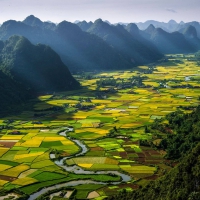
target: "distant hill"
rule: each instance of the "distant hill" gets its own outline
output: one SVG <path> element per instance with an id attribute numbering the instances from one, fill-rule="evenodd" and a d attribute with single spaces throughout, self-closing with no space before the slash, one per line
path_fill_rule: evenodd
<path id="1" fill-rule="evenodd" d="M 71 70 L 77 70 L 75 71 L 86 70 L 100 70 L 105 69 L 109 70 L 114 69 L 123 69 L 126 67 L 132 67 L 132 65 L 128 66 L 128 63 L 125 58 L 116 51 L 116 49 L 110 46 L 104 41 L 100 38 L 94 35 L 92 35 L 83 31 L 76 25 L 66 21 L 64 21 L 56 26 L 55 32 L 56 36 L 62 43 L 55 45 L 56 44 L 51 45 L 61 54 L 67 53 L 67 57 L 61 55 L 64 62 L 69 64 Z"/>
<path id="2" fill-rule="evenodd" d="M 29 16 L 22 22 L 18 22 L 11 20 L 4 22 L 0 29 L 0 39 L 4 40 L 8 39 L 11 35 L 21 35 L 29 39 L 34 44 L 40 43 L 48 45 L 59 54 L 63 62 L 68 66 L 70 70 L 74 72 L 79 71 L 95 70 L 110 69 L 119 69 L 130 68 L 134 65 L 130 65 L 122 55 L 112 47 L 100 38 L 94 35 L 92 35 L 83 31 L 75 24 L 65 21 L 59 23 L 56 27 L 52 28 L 52 25 L 49 29 L 43 22 L 33 16 Z"/>
<path id="3" fill-rule="evenodd" d="M 79 20 L 75 20 L 74 23 L 76 24 L 82 21 Z"/>
<path id="4" fill-rule="evenodd" d="M 150 25 L 146 30 L 142 31 L 133 23 L 127 25 L 111 25 L 108 21 L 105 22 L 100 19 L 94 22 L 89 22 L 83 21 L 76 24 L 64 21 L 56 25 L 56 24 L 49 22 L 44 22 L 32 15 L 30 15 L 22 22 L 11 20 L 4 22 L 0 28 L 0 40 L 6 40 L 13 35 L 20 35 L 25 37 L 34 44 L 42 43 L 41 44 L 49 45 L 57 53 L 58 53 L 62 60 L 68 67 L 71 72 L 98 70 L 130 69 L 138 65 L 142 65 L 157 61 L 162 57 L 164 53 L 191 53 L 199 50 L 199 41 L 197 37 L 190 38 L 188 35 L 191 31 L 180 32 L 187 27 L 183 27 L 184 23 L 178 23 L 172 20 L 164 24 L 168 27 L 174 27 L 173 30 L 178 29 L 179 31 L 169 33 L 162 29 Z M 198 37 L 198 23 L 194 22 Z M 152 22 L 158 26 L 162 24 L 155 21 Z"/>
<path id="5" fill-rule="evenodd" d="M 198 51 L 198 45 L 194 45 L 193 43 L 184 36 L 187 36 L 177 31 L 170 33 L 167 32 L 160 28 L 156 28 L 151 24 L 146 30 L 142 31 L 141 30 L 141 35 L 154 44 L 159 50 L 160 51 L 165 54 L 168 53 L 191 53 L 197 51 Z"/>
<path id="6" fill-rule="evenodd" d="M 197 36 L 197 32 L 194 26 L 190 25 L 189 25 L 185 27 L 184 27 L 178 31 L 180 32 L 186 36 L 186 37 L 191 38 L 196 38 Z"/>
<path id="7" fill-rule="evenodd" d="M 126 58 L 130 65 L 146 64 L 152 62 L 153 62 L 161 58 L 162 58 L 162 54 L 155 48 L 153 49 L 149 49 L 149 46 L 144 43 L 146 42 L 142 42 L 138 40 L 138 39 L 134 37 L 121 25 L 114 26 L 102 21 L 101 19 L 97 19 L 87 31 L 88 33 L 96 35 L 101 38 L 108 44 L 118 51 L 122 55 Z"/>
<path id="8" fill-rule="evenodd" d="M 186 25 L 188 26 L 185 26 L 178 31 L 183 34 L 187 40 L 191 43 L 199 50 L 200 50 L 200 39 L 198 38 L 197 31 L 195 27 L 191 25 Z"/>
<path id="9" fill-rule="evenodd" d="M 38 18 L 37 18 L 33 15 L 31 15 L 27 17 L 23 22 L 25 24 L 33 27 L 36 26 L 37 26 L 41 28 L 53 29 L 57 26 L 53 23 L 51 22 L 43 22 Z"/>
<path id="10" fill-rule="evenodd" d="M 151 24 L 156 28 L 161 28 L 166 31 L 168 32 L 172 32 L 176 31 L 178 26 L 179 26 L 179 23 L 178 23 L 174 20 L 170 20 L 169 22 L 161 22 L 153 20 L 149 20 L 145 22 L 140 22 L 135 24 L 137 25 L 139 29 L 144 30 L 148 28 L 150 24 L 151 26 Z M 180 23 L 181 25 L 183 22 Z"/>
<path id="11" fill-rule="evenodd" d="M 78 22 L 77 25 L 82 29 L 80 30 L 87 31 L 93 24 L 93 22 L 89 22 L 83 21 L 82 22 Z"/>
<path id="12" fill-rule="evenodd" d="M 136 24 L 140 30 L 144 30 L 148 28 L 151 24 L 156 28 L 161 28 L 167 32 L 171 33 L 172 32 L 178 31 L 187 27 L 190 25 L 195 27 L 195 30 L 196 28 L 198 38 L 200 38 L 200 23 L 196 21 L 189 22 L 185 23 L 182 21 L 179 23 L 175 22 L 177 21 L 171 20 L 168 22 L 161 22 L 153 20 L 149 20 L 145 22 L 141 22 L 137 23 Z"/>
<path id="13" fill-rule="evenodd" d="M 79 83 L 74 79 L 67 68 L 63 63 L 58 55 L 48 46 L 39 44 L 35 46 L 36 45 L 31 44 L 27 39 L 21 36 L 11 36 L 8 40 L 4 41 L 0 41 L 0 77 L 1 94 L 0 98 L 1 106 L 5 106 L 5 103 L 8 107 L 12 104 L 9 103 L 18 103 L 23 102 L 27 99 L 34 96 L 37 92 L 52 92 L 57 91 L 70 90 L 75 89 L 79 87 Z"/>
<path id="14" fill-rule="evenodd" d="M 145 64 L 149 62 L 153 62 L 162 57 L 161 53 L 154 49 L 149 50 L 147 46 L 139 42 L 135 39 L 124 29 L 120 26 L 115 27 L 108 24 L 108 22 L 102 22 L 114 30 L 113 35 L 117 34 L 125 42 L 119 43 L 114 45 L 98 35 L 94 34 L 90 31 L 87 30 L 95 26 L 93 22 L 88 23 L 84 21 L 77 24 L 78 25 L 65 21 L 62 22 L 57 25 L 50 23 L 43 22 L 39 19 L 31 15 L 22 22 L 11 20 L 4 22 L 0 29 L 0 39 L 5 40 L 14 35 L 21 35 L 29 39 L 34 44 L 40 43 L 48 45 L 59 54 L 63 62 L 69 67 L 70 71 L 101 70 L 124 69 L 131 68 L 139 64 Z M 111 38 L 112 34 L 108 37 Z"/>
<path id="15" fill-rule="evenodd" d="M 23 22 L 24 23 L 31 26 L 37 26 L 42 27 L 43 26 L 43 22 L 38 18 L 37 18 L 33 15 L 31 15 L 27 17 Z"/>
<path id="16" fill-rule="evenodd" d="M 158 52 L 158 51 L 157 47 L 153 44 L 154 43 L 146 39 L 142 36 L 141 32 L 137 26 L 136 24 L 132 23 L 131 23 L 126 26 L 125 27 L 126 30 L 132 35 L 134 39 L 139 41 L 142 44 L 150 51 L 154 52 Z"/>
<path id="17" fill-rule="evenodd" d="M 196 29 L 197 35 L 197 36 L 200 40 L 200 23 L 196 21 L 192 21 L 194 22 L 183 23 L 185 24 L 180 24 L 177 26 L 176 31 L 179 31 L 184 29 L 190 26 L 192 26 Z"/>

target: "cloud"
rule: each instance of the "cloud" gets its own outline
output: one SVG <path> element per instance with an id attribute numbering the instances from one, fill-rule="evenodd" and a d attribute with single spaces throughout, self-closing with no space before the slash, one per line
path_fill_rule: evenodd
<path id="1" fill-rule="evenodd" d="M 174 13 L 176 13 L 178 12 L 173 9 L 168 8 L 167 10 L 166 8 L 166 11 Z"/>

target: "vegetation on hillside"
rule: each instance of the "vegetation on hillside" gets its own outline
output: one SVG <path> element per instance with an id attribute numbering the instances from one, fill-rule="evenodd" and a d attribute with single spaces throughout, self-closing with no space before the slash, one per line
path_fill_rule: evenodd
<path id="1" fill-rule="evenodd" d="M 166 117 L 170 124 L 155 123 L 151 126 L 160 132 L 164 132 L 168 131 L 167 136 L 160 144 L 159 148 L 160 147 L 164 148 L 167 152 L 167 157 L 174 158 L 183 158 L 178 165 L 163 177 L 145 186 L 144 188 L 128 193 L 124 191 L 113 197 L 106 198 L 109 200 L 122 199 L 153 200 L 159 200 L 163 199 L 168 200 L 199 200 L 200 194 L 200 132 L 200 128 L 199 124 L 200 118 L 200 105 L 190 114 L 184 114 L 179 111 L 170 114 Z"/>
<path id="2" fill-rule="evenodd" d="M 108 44 L 116 49 L 129 63 L 132 63 L 132 65 L 144 64 L 147 63 L 154 62 L 159 59 L 162 58 L 162 54 L 152 45 L 154 44 L 151 45 L 152 49 L 145 41 L 138 40 L 135 36 L 134 38 L 124 27 L 120 25 L 114 26 L 102 21 L 103 20 L 99 19 L 94 22 L 94 24 L 86 31 L 92 34 L 96 35 L 101 38 Z"/>
<path id="3" fill-rule="evenodd" d="M 12 105 L 22 104 L 22 103 L 26 102 L 27 99 L 31 97 L 29 90 L 26 90 L 24 86 L 21 85 L 5 74 L 1 71 L 0 72 L 0 89 L 1 93 L 0 100 L 0 107 L 1 113 L 4 109 L 5 110 L 8 112 L 12 110 Z"/>
<path id="4" fill-rule="evenodd" d="M 21 36 L 13 36 L 8 40 L 4 41 L 0 41 L 0 69 L 1 95 L 0 100 L 1 104 L 1 108 L 7 108 L 15 104 L 21 103 L 35 95 L 40 92 L 45 92 L 43 93 L 75 89 L 79 87 L 79 83 L 74 79 L 67 68 L 63 63 L 60 58 L 50 47 L 44 45 L 38 44 L 36 47 L 32 44 L 25 38 Z"/>
<path id="5" fill-rule="evenodd" d="M 142 42 L 132 36 L 121 26 L 115 27 L 106 23 L 109 29 L 113 29 L 113 34 L 106 34 L 107 29 L 102 31 L 106 33 L 105 37 L 103 39 L 101 36 L 93 34 L 93 32 L 88 33 L 83 30 L 86 30 L 85 26 L 93 28 L 96 27 L 96 23 L 92 24 L 92 23 L 75 24 L 65 21 L 62 22 L 57 25 L 53 24 L 54 23 L 43 22 L 39 19 L 31 15 L 22 22 L 11 20 L 4 22 L 0 28 L 0 39 L 4 40 L 13 35 L 21 35 L 29 39 L 34 44 L 40 43 L 48 45 L 59 54 L 63 62 L 69 67 L 70 71 L 75 72 L 94 70 L 126 69 L 131 68 L 137 65 L 156 61 L 164 56 L 151 45 L 146 45 L 146 40 L 142 41 Z M 110 43 L 110 39 L 114 41 L 114 43 Z M 119 37 L 116 41 L 116 36 Z M 123 42 L 119 42 L 120 39 Z"/>

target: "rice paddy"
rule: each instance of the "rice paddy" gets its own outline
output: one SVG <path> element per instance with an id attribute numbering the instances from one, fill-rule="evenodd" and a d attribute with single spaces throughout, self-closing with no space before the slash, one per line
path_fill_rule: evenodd
<path id="1" fill-rule="evenodd" d="M 155 65 L 151 73 L 145 73 L 149 66 L 141 66 L 131 71 L 118 71 L 95 73 L 91 73 L 93 79 L 89 80 L 84 79 L 76 74 L 76 78 L 81 82 L 83 88 L 79 90 L 39 96 L 33 103 L 31 110 L 27 110 L 18 115 L 14 115 L 0 119 L 0 125 L 5 127 L 1 129 L 0 136 L 0 188 L 8 191 L 15 188 L 24 193 L 30 194 L 44 187 L 51 185 L 78 179 L 78 177 L 64 171 L 56 165 L 50 158 L 50 153 L 54 151 L 56 158 L 73 155 L 80 150 L 76 144 L 65 137 L 58 134 L 63 128 L 70 127 L 74 130 L 68 132 L 68 136 L 81 140 L 85 143 L 89 150 L 84 156 L 71 158 L 66 161 L 67 165 L 71 166 L 76 165 L 90 171 L 97 171 L 101 170 L 108 171 L 113 170 L 123 172 L 128 174 L 132 177 L 131 181 L 125 184 L 120 184 L 116 186 L 99 186 L 85 190 L 84 198 L 89 197 L 95 194 L 97 199 L 103 198 L 123 189 L 130 191 L 135 189 L 151 180 L 162 175 L 162 170 L 170 170 L 169 166 L 165 165 L 164 153 L 147 146 L 141 146 L 139 140 L 152 140 L 154 136 L 150 133 L 145 133 L 144 127 L 157 119 L 161 119 L 167 114 L 174 111 L 178 108 L 188 108 L 185 112 L 190 112 L 189 108 L 197 106 L 199 104 L 200 84 L 199 80 L 200 74 L 200 66 L 194 61 L 189 61 L 190 55 L 182 57 L 176 57 L 182 61 L 175 66 L 161 64 Z M 112 86 L 100 87 L 97 92 L 96 81 L 111 76 L 117 80 L 117 86 Z M 84 186 L 75 188 L 78 192 L 76 198 L 81 199 Z M 141 78 L 143 84 L 138 85 L 133 82 Z M 122 79 L 125 86 L 121 86 Z"/>

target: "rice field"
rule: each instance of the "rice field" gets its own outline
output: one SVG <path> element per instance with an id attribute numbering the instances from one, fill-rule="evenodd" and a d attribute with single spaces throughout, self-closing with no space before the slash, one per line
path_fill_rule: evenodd
<path id="1" fill-rule="evenodd" d="M 58 93 L 53 95 L 44 95 L 37 97 L 31 110 L 25 110 L 20 114 L 0 119 L 0 125 L 6 125 L 9 120 L 9 129 L 2 129 L 0 135 L 0 188 L 8 190 L 17 188 L 24 192 L 30 194 L 42 187 L 73 179 L 69 174 L 57 166 L 49 157 L 50 152 L 56 152 L 56 157 L 69 156 L 80 151 L 76 144 L 65 137 L 57 133 L 66 127 L 73 127 L 72 131 L 67 133 L 70 137 L 82 140 L 87 146 L 89 150 L 84 156 L 76 157 L 66 160 L 67 165 L 77 165 L 88 170 L 96 171 L 101 170 L 114 170 L 124 172 L 132 176 L 132 180 L 126 185 L 120 185 L 113 188 L 106 186 L 97 188 L 93 191 L 89 190 L 83 195 L 86 197 L 93 192 L 99 193 L 100 198 L 119 191 L 124 188 L 128 190 L 136 189 L 141 184 L 160 176 L 160 171 L 171 168 L 164 164 L 163 152 L 160 152 L 151 148 L 140 145 L 139 140 L 151 140 L 153 136 L 144 132 L 144 127 L 151 123 L 157 119 L 161 119 L 170 112 L 174 112 L 178 108 L 188 108 L 193 107 L 199 104 L 200 84 L 199 80 L 200 74 L 200 67 L 196 62 L 188 60 L 190 55 L 182 57 L 177 56 L 182 62 L 174 66 L 163 64 L 155 65 L 151 73 L 145 73 L 149 66 L 142 66 L 130 71 L 116 71 L 93 73 L 91 80 L 83 79 L 81 75 L 76 77 L 84 87 L 81 90 Z M 117 86 L 112 86 L 100 87 L 99 91 L 102 95 L 97 98 L 97 84 L 95 83 L 102 78 L 111 77 L 117 80 Z M 139 77 L 142 79 L 142 86 L 135 85 L 133 80 Z M 120 87 L 122 81 L 128 85 L 127 88 Z M 77 197 L 81 197 L 80 192 L 82 188 L 77 187 L 78 193 Z M 114 88 L 115 92 L 109 92 L 109 88 Z M 190 112 L 190 110 L 185 110 L 185 112 Z M 156 170 L 158 166 L 161 170 Z M 140 180 L 137 185 L 138 178 Z"/>

